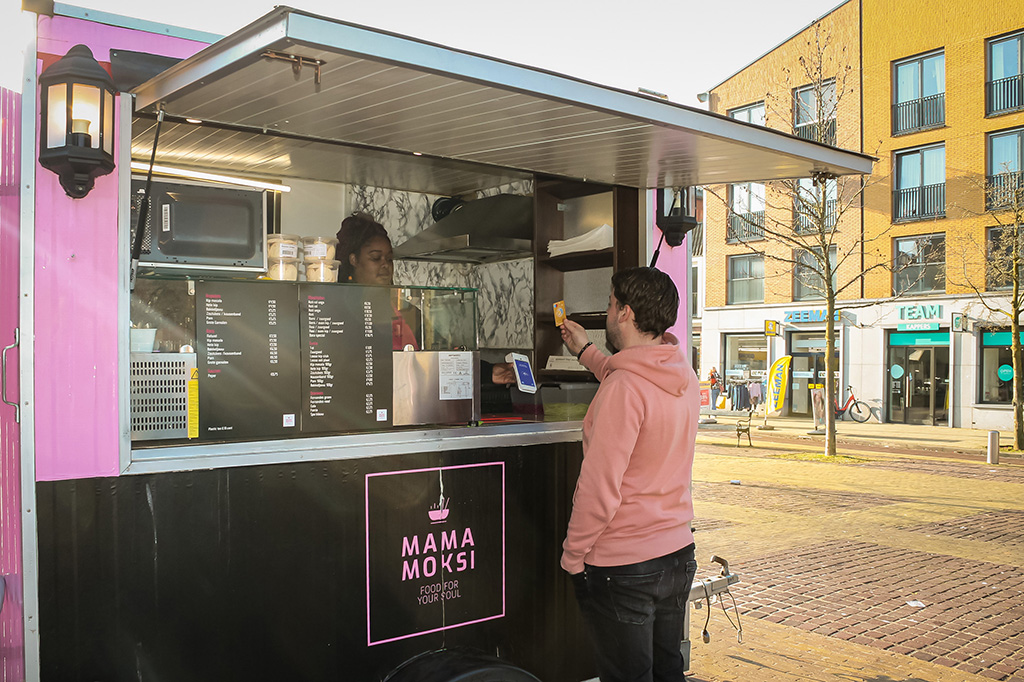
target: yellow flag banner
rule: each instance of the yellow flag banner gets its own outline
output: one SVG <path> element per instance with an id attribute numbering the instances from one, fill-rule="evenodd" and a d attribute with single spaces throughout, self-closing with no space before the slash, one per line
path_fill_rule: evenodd
<path id="1" fill-rule="evenodd" d="M 792 358 L 789 355 L 778 358 L 771 366 L 768 374 L 768 380 L 766 402 L 767 413 L 778 412 L 782 410 L 787 384 L 786 382 L 790 363 Z"/>

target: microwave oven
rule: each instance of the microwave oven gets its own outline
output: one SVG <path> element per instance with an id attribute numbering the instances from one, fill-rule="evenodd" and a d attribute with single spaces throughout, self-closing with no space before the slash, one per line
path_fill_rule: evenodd
<path id="1" fill-rule="evenodd" d="M 140 272 L 171 272 L 196 275 L 220 273 L 238 277 L 257 277 L 267 271 L 266 237 L 269 222 L 276 213 L 277 193 L 259 189 L 154 178 L 151 185 L 149 210 L 143 232 L 139 262 Z M 131 184 L 131 216 L 130 239 L 135 240 L 140 208 L 145 195 L 145 177 L 133 177 Z"/>

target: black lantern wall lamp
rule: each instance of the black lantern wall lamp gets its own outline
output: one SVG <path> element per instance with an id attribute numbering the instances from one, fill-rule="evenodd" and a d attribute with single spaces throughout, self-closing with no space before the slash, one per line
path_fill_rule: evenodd
<path id="1" fill-rule="evenodd" d="M 110 173 L 115 167 L 113 152 L 114 130 L 114 83 L 109 75 L 94 58 L 90 49 L 84 45 L 75 45 L 66 55 L 46 69 L 39 79 L 41 91 L 40 164 L 58 175 L 61 184 L 67 195 L 73 198 L 84 198 L 93 188 L 95 178 Z"/>
<path id="2" fill-rule="evenodd" d="M 652 256 L 650 267 L 656 267 L 662 243 L 667 242 L 670 247 L 680 247 L 687 233 L 696 227 L 698 223 L 696 216 L 696 189 L 692 187 L 670 187 L 655 190 L 656 199 L 655 214 L 655 223 L 662 233 L 662 238 L 659 242 Z"/>
<path id="3" fill-rule="evenodd" d="M 667 188 L 656 190 L 656 224 L 663 234 L 666 242 L 672 247 L 680 246 L 686 234 L 697 226 L 698 222 L 696 216 L 696 191 L 694 187 L 686 188 Z"/>

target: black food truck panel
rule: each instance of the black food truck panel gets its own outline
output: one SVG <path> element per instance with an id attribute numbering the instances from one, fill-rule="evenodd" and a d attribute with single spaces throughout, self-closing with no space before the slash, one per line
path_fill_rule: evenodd
<path id="1" fill-rule="evenodd" d="M 378 429 L 391 426 L 393 397 L 392 370 L 392 313 L 388 296 L 390 289 L 382 287 L 322 284 L 303 284 L 298 287 L 300 316 L 302 384 L 302 432 L 309 433 Z"/>
<path id="2" fill-rule="evenodd" d="M 296 435 L 299 429 L 300 359 L 299 352 L 299 311 L 295 285 L 286 283 L 265 283 L 198 281 L 196 287 L 198 365 L 200 381 L 200 439 L 241 439 Z"/>

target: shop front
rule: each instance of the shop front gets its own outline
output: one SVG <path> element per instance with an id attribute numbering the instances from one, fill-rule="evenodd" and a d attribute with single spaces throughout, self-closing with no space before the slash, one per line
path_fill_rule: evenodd
<path id="1" fill-rule="evenodd" d="M 791 367 L 791 391 L 789 395 L 788 413 L 794 415 L 812 417 L 811 390 L 824 388 L 826 376 L 826 352 L 827 344 L 823 330 L 814 332 L 794 332 L 789 334 L 788 342 L 789 354 L 792 358 Z M 839 368 L 839 346 L 837 333 L 834 356 L 836 361 L 834 366 Z M 838 369 L 834 381 L 838 381 Z M 836 385 L 838 397 L 838 382 Z"/>
<path id="2" fill-rule="evenodd" d="M 725 336 L 725 359 L 723 363 L 726 392 L 731 410 L 746 410 L 759 404 L 765 394 L 764 385 L 769 365 L 768 339 L 765 335 L 731 334 Z"/>
<path id="3" fill-rule="evenodd" d="M 887 421 L 895 423 L 938 425 L 948 422 L 950 405 L 950 333 L 948 328 L 940 329 L 938 323 L 929 323 L 935 329 L 893 331 L 888 334 L 886 355 L 887 359 L 888 408 Z"/>
<path id="4" fill-rule="evenodd" d="M 981 336 L 981 349 L 979 402 L 988 405 L 1011 405 L 1013 400 L 1013 379 L 1014 373 L 1011 352 L 1012 332 L 1007 330 L 984 331 Z"/>
<path id="5" fill-rule="evenodd" d="M 790 369 L 790 381 L 786 399 L 785 414 L 813 418 L 811 390 L 825 388 L 827 343 L 824 323 L 828 316 L 826 308 L 783 310 L 782 324 L 790 330 L 786 335 L 786 353 L 792 357 Z M 837 398 L 840 397 L 838 380 L 839 376 L 842 331 L 837 324 L 834 347 L 834 378 Z M 835 317 L 836 321 L 842 318 L 838 311 Z"/>

